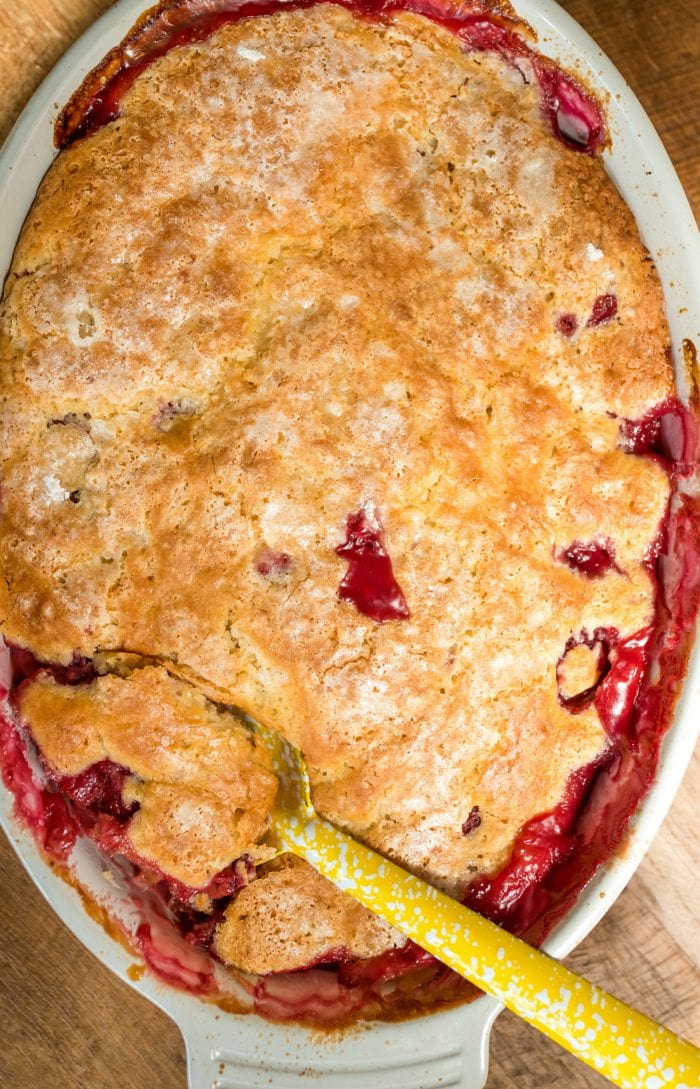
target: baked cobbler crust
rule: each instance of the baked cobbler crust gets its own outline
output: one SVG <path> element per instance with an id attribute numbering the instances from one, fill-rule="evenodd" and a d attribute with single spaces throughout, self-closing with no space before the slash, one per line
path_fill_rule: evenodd
<path id="1" fill-rule="evenodd" d="M 135 669 L 127 679 L 108 674 L 82 686 L 59 685 L 52 677 L 40 675 L 21 690 L 17 705 L 50 768 L 67 777 L 107 758 L 132 772 L 123 789 L 124 800 L 140 803 L 128 826 L 128 837 L 138 853 L 187 886 L 197 888 L 206 885 L 217 872 L 243 854 L 264 861 L 270 852 L 256 845 L 266 832 L 268 815 L 277 789 L 268 753 L 230 712 L 215 707 L 191 686 L 169 676 L 162 668 Z"/>
<path id="2" fill-rule="evenodd" d="M 125 97 L 119 119 L 61 153 L 46 177 L 23 232 L 5 290 L 0 348 L 3 458 L 0 613 L 3 636 L 51 662 L 99 654 L 106 668 L 130 654 L 156 664 L 125 679 L 102 676 L 79 695 L 43 679 L 28 688 L 21 705 L 37 741 L 58 769 L 81 765 L 70 715 L 80 715 L 85 765 L 106 751 L 138 775 L 128 794 L 142 803 L 131 836 L 140 851 L 189 882 L 205 877 L 240 848 L 237 826 L 222 821 L 206 859 L 172 831 L 178 791 L 210 791 L 206 761 L 190 780 L 160 778 L 158 710 L 144 719 L 140 748 L 117 751 L 112 740 L 134 684 L 175 693 L 216 731 L 224 720 L 208 701 L 234 705 L 286 735 L 305 755 L 319 812 L 453 894 L 506 863 L 522 824 L 556 805 L 572 772 L 595 759 L 607 743 L 594 705 L 568 708 L 561 699 L 562 657 L 569 641 L 605 628 L 626 637 L 651 623 L 655 591 L 644 562 L 668 502 L 669 478 L 655 461 L 629 455 L 620 444 L 620 421 L 638 418 L 673 392 L 659 284 L 630 214 L 597 160 L 552 139 L 526 59 L 516 68 L 492 53 L 465 53 L 448 31 L 407 13 L 382 26 L 325 5 L 228 25 L 203 43 L 175 49 L 149 67 Z M 409 614 L 380 624 L 339 596 L 348 519 L 359 511 L 376 520 Z M 614 560 L 594 579 L 561 557 L 573 542 L 608 542 Z M 260 838 L 270 775 L 248 751 L 258 784 L 246 844 Z M 567 685 L 588 684 L 597 667 L 579 650 L 569 661 Z M 254 901 L 283 877 L 271 875 L 238 895 Z M 222 955 L 236 961 L 236 940 L 220 938 Z M 466 835 L 462 825 L 476 805 L 482 821 Z M 226 719 L 234 747 L 245 748 L 239 726 Z"/>
<path id="3" fill-rule="evenodd" d="M 373 957 L 404 944 L 403 936 L 356 901 L 344 894 L 301 859 L 286 855 L 285 860 L 245 887 L 227 908 L 216 935 L 215 948 L 222 960 L 253 974 L 266 974 L 283 966 L 287 970 L 295 970 L 332 956 Z"/>

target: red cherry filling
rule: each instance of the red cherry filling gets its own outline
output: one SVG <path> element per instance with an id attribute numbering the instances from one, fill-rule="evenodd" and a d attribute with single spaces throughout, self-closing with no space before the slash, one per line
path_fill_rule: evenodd
<path id="1" fill-rule="evenodd" d="M 555 321 L 555 328 L 560 334 L 568 338 L 573 336 L 577 330 L 578 326 L 578 320 L 575 314 L 567 312 L 558 315 Z"/>
<path id="2" fill-rule="evenodd" d="M 558 554 L 558 559 L 566 564 L 572 569 L 580 572 L 589 578 L 596 579 L 604 576 L 608 571 L 613 570 L 620 573 L 620 569 L 617 565 L 614 558 L 614 546 L 608 538 L 603 538 L 587 542 L 575 541 L 569 546 Z"/>
<path id="3" fill-rule="evenodd" d="M 586 323 L 587 327 L 596 327 L 610 321 L 617 315 L 618 309 L 617 297 L 613 294 L 604 294 L 599 296 L 595 299 L 591 313 Z"/>
<path id="4" fill-rule="evenodd" d="M 75 655 L 67 666 L 54 664 L 48 665 L 38 660 L 31 651 L 11 644 L 9 648 L 10 654 L 13 691 L 17 689 L 22 682 L 40 672 L 50 672 L 57 682 L 70 685 L 74 684 L 87 683 L 96 677 L 97 673 L 93 662 L 88 659 Z"/>
<path id="5" fill-rule="evenodd" d="M 138 808 L 137 804 L 126 806 L 121 799 L 121 782 L 130 772 L 109 761 L 103 761 L 87 769 L 78 776 L 55 779 L 56 787 L 69 799 L 67 808 L 75 823 L 76 835 L 88 835 L 107 856 L 119 855 L 129 860 L 146 886 L 155 890 L 176 916 L 182 908 L 185 912 L 181 929 L 185 934 L 190 901 L 199 893 L 213 900 L 227 899 L 251 880 L 255 875 L 255 867 L 248 855 L 236 860 L 214 875 L 206 885 L 198 888 L 190 886 L 167 873 L 153 861 L 142 856 L 134 849 L 128 834 L 129 819 Z M 90 800 L 87 804 L 82 804 L 70 793 L 76 782 L 78 799 L 83 791 Z M 114 797 L 118 783 L 119 795 Z"/>
<path id="6" fill-rule="evenodd" d="M 595 705 L 611 745 L 596 761 L 572 774 L 562 802 L 553 810 L 525 826 L 518 837 L 509 864 L 492 878 L 478 878 L 468 889 L 466 903 L 534 943 L 540 943 L 573 902 L 583 886 L 623 840 L 632 814 L 654 781 L 661 741 L 668 726 L 686 666 L 700 605 L 700 511 L 696 502 L 679 493 L 674 496 L 663 524 L 658 559 L 649 573 L 656 584 L 655 624 L 616 644 L 612 665 L 595 692 Z M 652 662 L 659 680 L 650 681 Z"/>
<path id="7" fill-rule="evenodd" d="M 110 760 L 103 760 L 90 766 L 75 776 L 60 776 L 49 770 L 47 776 L 50 786 L 70 800 L 73 813 L 79 825 L 86 830 L 96 823 L 100 814 L 104 813 L 120 822 L 128 820 L 138 808 L 138 803 L 124 803 L 122 795 L 123 783 L 130 773 L 128 769 Z"/>
<path id="8" fill-rule="evenodd" d="M 341 963 L 339 967 L 339 977 L 342 982 L 350 986 L 373 984 L 374 985 L 397 978 L 422 966 L 430 966 L 438 963 L 431 955 L 408 939 L 405 944 L 368 960 L 351 960 Z"/>
<path id="9" fill-rule="evenodd" d="M 572 827 L 596 768 L 594 764 L 577 770 L 570 776 L 563 799 L 553 810 L 528 822 L 521 830 L 509 861 L 501 871 L 492 877 L 480 877 L 471 883 L 465 899 L 467 905 L 516 933 L 521 933 L 536 919 L 547 902 L 540 892 L 539 886 L 557 865 L 569 857 L 575 849 L 576 841 Z"/>
<path id="10" fill-rule="evenodd" d="M 615 659 L 606 676 L 602 677 L 595 693 L 595 705 L 602 724 L 610 738 L 614 740 L 625 734 L 632 718 L 639 693 L 646 676 L 649 663 L 649 646 L 653 633 L 653 628 L 649 627 L 639 632 L 615 646 Z"/>
<path id="11" fill-rule="evenodd" d="M 577 85 L 573 79 L 559 70 L 556 65 L 544 58 L 538 56 L 533 62 L 540 86 L 543 110 L 550 122 L 553 133 L 571 148 L 594 154 L 602 148 L 605 138 L 603 119 L 598 105 Z"/>
<path id="12" fill-rule="evenodd" d="M 620 426 L 620 438 L 623 449 L 629 453 L 650 457 L 673 475 L 690 476 L 696 467 L 697 457 L 698 435 L 697 419 L 691 411 L 674 398 L 654 407 L 642 417 L 636 420 L 622 419 Z"/>
<path id="13" fill-rule="evenodd" d="M 406 600 L 393 572 L 391 560 L 383 545 L 380 526 L 372 504 L 365 504 L 361 509 L 347 518 L 347 535 L 345 543 L 335 548 L 336 554 L 347 559 L 349 569 L 339 585 L 338 595 L 341 599 L 352 602 L 359 611 L 379 623 L 391 620 L 406 620 L 410 615 Z"/>
<path id="14" fill-rule="evenodd" d="M 16 811 L 31 832 L 42 849 L 55 859 L 63 862 L 69 855 L 79 834 L 77 822 L 71 813 L 63 796 L 47 789 L 39 784 L 27 758 L 23 741 L 16 729 L 3 713 L 0 717 L 0 768 L 4 785 L 14 794 Z"/>
<path id="15" fill-rule="evenodd" d="M 461 827 L 462 834 L 466 836 L 481 825 L 482 821 L 479 805 L 475 805 L 471 809 L 467 818 L 463 823 Z"/>

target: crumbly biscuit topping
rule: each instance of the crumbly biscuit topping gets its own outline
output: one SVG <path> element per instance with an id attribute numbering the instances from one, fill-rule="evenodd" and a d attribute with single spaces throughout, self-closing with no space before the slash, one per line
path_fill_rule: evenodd
<path id="1" fill-rule="evenodd" d="M 306 755 L 318 811 L 455 894 L 476 874 L 501 867 L 523 822 L 555 805 L 571 772 L 594 758 L 607 742 L 593 706 L 570 712 L 559 699 L 557 668 L 569 640 L 603 627 L 627 636 L 651 621 L 654 591 L 643 562 L 667 503 L 669 480 L 658 465 L 621 449 L 619 426 L 672 394 L 660 290 L 629 213 L 596 159 L 574 153 L 551 138 L 529 73 L 489 53 L 465 53 L 450 33 L 410 14 L 381 26 L 328 5 L 229 25 L 203 43 L 173 50 L 145 71 L 124 100 L 121 118 L 59 155 L 27 221 L 6 286 L 0 344 L 3 464 L 0 623 L 4 635 L 50 660 L 128 652 L 161 662 L 208 697 L 239 706 L 288 736 Z M 348 518 L 371 505 L 409 615 L 379 624 L 339 596 Z M 163 843 L 149 848 L 184 860 L 188 835 L 173 831 L 177 801 L 159 774 L 161 726 L 149 716 L 146 762 L 137 791 L 144 826 L 151 807 L 163 815 Z M 80 711 L 95 746 L 124 689 L 115 678 L 100 678 L 86 696 L 38 683 L 61 720 L 98 699 L 101 717 Z M 594 579 L 561 557 L 573 544 L 610 541 L 616 561 Z M 73 734 L 56 729 L 50 757 L 60 767 Z M 585 683 L 591 669 L 572 657 L 567 673 Z M 466 836 L 461 827 L 476 805 L 482 822 Z M 197 774 L 196 790 L 211 791 L 206 761 Z"/>
<path id="2" fill-rule="evenodd" d="M 270 850 L 256 846 L 267 830 L 267 818 L 277 790 L 267 750 L 230 712 L 216 708 L 191 686 L 170 677 L 162 668 L 145 667 L 124 678 L 109 674 L 83 686 L 59 685 L 53 678 L 43 674 L 20 690 L 19 709 L 49 765 L 62 775 L 73 775 L 106 758 L 131 770 L 124 789 L 124 801 L 140 803 L 128 825 L 127 834 L 137 853 L 167 874 L 194 888 L 205 886 L 215 873 L 242 855 L 265 859 Z"/>
<path id="3" fill-rule="evenodd" d="M 264 974 L 273 971 L 292 971 L 329 955 L 364 958 L 378 955 L 403 944 L 402 935 L 338 889 L 305 862 L 292 856 L 285 856 L 284 862 L 244 888 L 227 908 L 216 935 L 215 949 L 223 961 L 249 973 Z"/>

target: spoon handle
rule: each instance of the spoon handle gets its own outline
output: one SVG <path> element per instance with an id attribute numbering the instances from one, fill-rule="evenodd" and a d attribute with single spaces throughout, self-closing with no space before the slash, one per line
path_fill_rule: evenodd
<path id="1" fill-rule="evenodd" d="M 275 829 L 283 848 L 306 859 L 315 869 L 447 965 L 505 1004 L 509 1008 L 622 1089 L 697 1089 L 700 1085 L 700 1050 L 691 1044 L 463 905 L 409 873 L 319 817 L 303 819 L 278 816 Z"/>

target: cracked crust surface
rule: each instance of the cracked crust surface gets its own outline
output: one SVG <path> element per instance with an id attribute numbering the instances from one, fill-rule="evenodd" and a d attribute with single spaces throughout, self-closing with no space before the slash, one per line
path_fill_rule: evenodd
<path id="1" fill-rule="evenodd" d="M 626 636 L 650 622 L 653 590 L 642 562 L 665 508 L 669 480 L 655 464 L 619 449 L 619 417 L 635 418 L 673 392 L 660 290 L 630 214 L 598 162 L 555 141 L 540 114 L 535 78 L 488 53 L 463 53 L 450 33 L 409 14 L 381 27 L 325 5 L 230 25 L 202 44 L 175 49 L 144 72 L 125 99 L 121 118 L 59 155 L 28 218 L 5 290 L 0 346 L 3 452 L 0 612 L 3 635 L 51 661 L 127 651 L 161 661 L 208 697 L 239 706 L 288 736 L 307 757 L 316 808 L 372 845 L 453 892 L 505 863 L 522 823 L 556 804 L 571 771 L 597 756 L 606 741 L 594 709 L 570 715 L 557 699 L 556 664 L 571 634 L 610 625 Z M 336 554 L 350 513 L 373 502 L 411 618 L 379 625 L 337 597 L 346 562 Z M 555 558 L 573 540 L 613 542 L 616 568 L 591 581 Z M 616 295 L 616 319 L 594 328 L 585 325 L 597 296 Z M 291 561 L 271 578 L 260 557 L 281 554 Z M 578 316 L 573 337 L 555 330 L 561 313 Z M 461 824 L 477 804 L 482 824 L 466 837 Z"/>

